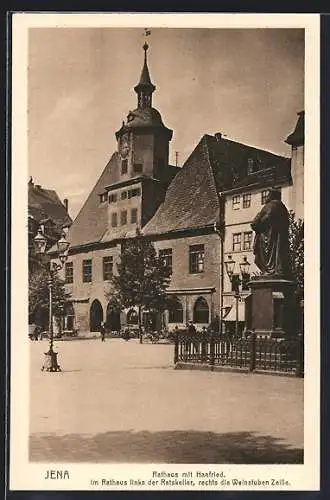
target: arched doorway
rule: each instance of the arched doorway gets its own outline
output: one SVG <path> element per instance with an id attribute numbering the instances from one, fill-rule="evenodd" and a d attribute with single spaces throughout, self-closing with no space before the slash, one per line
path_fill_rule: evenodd
<path id="1" fill-rule="evenodd" d="M 138 314 L 136 310 L 134 309 L 130 309 L 127 313 L 127 324 L 133 326 L 137 326 L 138 324 Z"/>
<path id="2" fill-rule="evenodd" d="M 120 317 L 120 313 L 118 309 L 113 305 L 111 301 L 110 301 L 107 306 L 106 319 L 106 329 L 109 331 L 120 331 L 121 327 Z"/>
<path id="3" fill-rule="evenodd" d="M 103 309 L 101 303 L 96 298 L 92 303 L 90 309 L 90 331 L 93 332 L 99 331 L 101 323 L 103 320 Z"/>
<path id="4" fill-rule="evenodd" d="M 183 309 L 181 301 L 176 297 L 174 297 L 169 301 L 168 310 L 168 322 L 171 323 L 183 323 Z"/>
<path id="5" fill-rule="evenodd" d="M 208 324 L 209 322 L 209 308 L 207 302 L 203 297 L 199 297 L 196 301 L 194 306 L 193 315 L 193 322 L 196 323 L 201 323 Z"/>

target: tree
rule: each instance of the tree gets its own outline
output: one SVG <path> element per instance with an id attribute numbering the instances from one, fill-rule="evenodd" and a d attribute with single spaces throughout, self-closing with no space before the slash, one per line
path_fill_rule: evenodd
<path id="1" fill-rule="evenodd" d="M 49 268 L 47 265 L 40 264 L 34 271 L 30 273 L 29 280 L 29 317 L 33 317 L 35 323 L 45 327 L 47 326 L 49 318 L 49 281 L 50 277 Z M 69 300 L 70 294 L 65 291 L 64 281 L 60 279 L 56 273 L 55 273 L 52 280 L 52 316 L 58 319 L 62 316 L 64 304 Z"/>
<path id="2" fill-rule="evenodd" d="M 161 311 L 166 307 L 166 290 L 170 281 L 170 270 L 165 266 L 163 261 L 157 254 L 152 242 L 146 238 L 138 231 L 136 237 L 129 239 L 123 241 L 120 261 L 117 265 L 117 274 L 114 274 L 111 281 L 111 296 L 114 303 L 120 304 L 121 308 L 138 307 L 138 321 L 140 341 L 142 344 L 142 309 Z"/>
<path id="3" fill-rule="evenodd" d="M 297 284 L 297 293 L 298 297 L 303 298 L 304 290 L 304 221 L 301 219 L 295 219 L 295 215 L 294 211 L 289 211 L 289 247 L 291 268 L 293 277 Z"/>

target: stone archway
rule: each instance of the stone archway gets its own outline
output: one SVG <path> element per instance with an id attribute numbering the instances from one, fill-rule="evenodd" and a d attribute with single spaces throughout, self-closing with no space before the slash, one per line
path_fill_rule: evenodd
<path id="1" fill-rule="evenodd" d="M 207 302 L 205 298 L 203 297 L 199 297 L 196 301 L 194 306 L 193 313 L 193 322 L 196 323 L 202 323 L 206 324 L 209 323 L 209 307 Z"/>
<path id="2" fill-rule="evenodd" d="M 110 300 L 107 306 L 106 317 L 106 329 L 109 331 L 120 331 L 121 328 L 120 313 L 113 305 Z"/>
<path id="3" fill-rule="evenodd" d="M 103 321 L 103 309 L 101 304 L 99 300 L 95 299 L 92 303 L 90 309 L 90 331 L 93 332 L 99 331 L 100 329 L 101 322 Z"/>

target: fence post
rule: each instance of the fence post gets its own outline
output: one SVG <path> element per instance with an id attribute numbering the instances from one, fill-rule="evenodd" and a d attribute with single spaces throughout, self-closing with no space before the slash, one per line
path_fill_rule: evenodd
<path id="1" fill-rule="evenodd" d="M 303 375 L 304 355 L 304 338 L 302 334 L 298 334 L 297 337 L 297 355 L 296 376 L 298 377 L 302 377 Z"/>
<path id="2" fill-rule="evenodd" d="M 252 330 L 250 338 L 250 364 L 249 371 L 252 372 L 255 370 L 256 362 L 256 334 L 254 330 Z"/>
<path id="3" fill-rule="evenodd" d="M 215 343 L 214 334 L 215 333 L 211 332 L 210 341 L 210 362 L 211 370 L 215 369 L 214 368 L 215 358 Z"/>
<path id="4" fill-rule="evenodd" d="M 175 365 L 178 361 L 179 344 L 179 339 L 178 334 L 175 334 L 175 338 L 174 353 L 174 363 Z"/>

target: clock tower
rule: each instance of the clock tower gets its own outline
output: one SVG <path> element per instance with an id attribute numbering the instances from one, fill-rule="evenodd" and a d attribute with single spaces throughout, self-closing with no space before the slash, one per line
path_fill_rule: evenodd
<path id="1" fill-rule="evenodd" d="M 151 218 L 164 199 L 167 188 L 177 170 L 168 164 L 169 154 L 169 145 L 173 132 L 164 125 L 160 113 L 152 105 L 152 95 L 156 88 L 151 81 L 147 61 L 148 44 L 144 43 L 143 47 L 144 53 L 144 62 L 139 82 L 134 88 L 137 95 L 137 108 L 129 112 L 121 127 L 116 133 L 118 147 L 117 176 L 118 182 L 106 187 L 109 204 L 108 217 L 110 229 L 113 235 L 120 229 L 130 231 L 137 227 L 142 228 Z"/>

